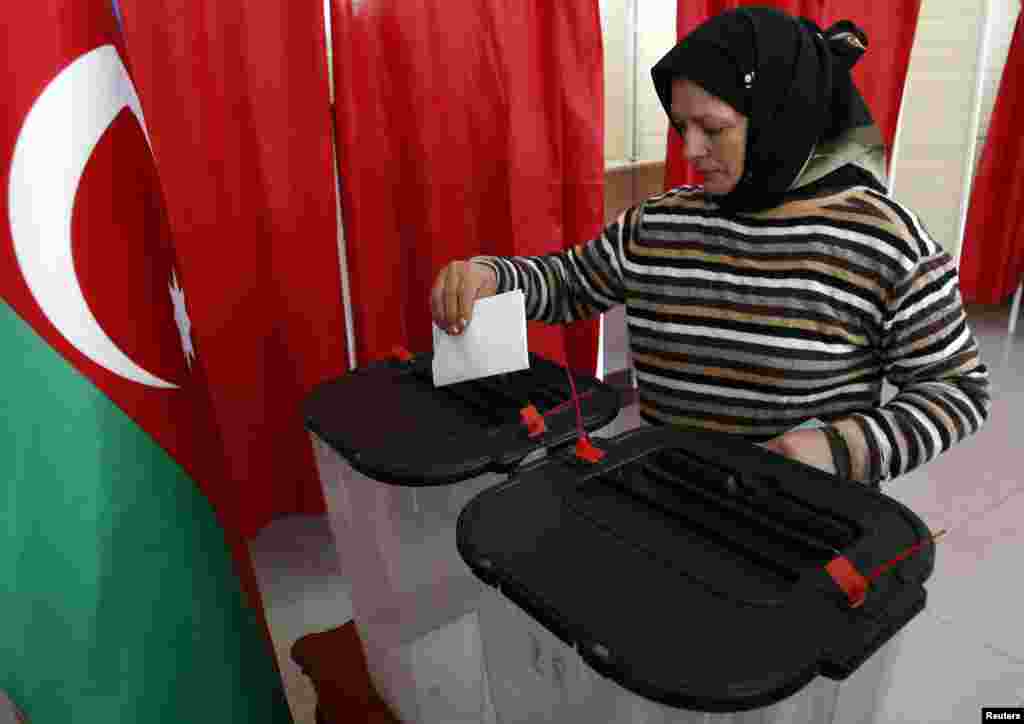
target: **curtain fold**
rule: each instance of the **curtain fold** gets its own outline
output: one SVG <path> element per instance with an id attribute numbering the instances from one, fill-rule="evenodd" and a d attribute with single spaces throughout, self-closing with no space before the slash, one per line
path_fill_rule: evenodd
<path id="1" fill-rule="evenodd" d="M 1013 294 L 1024 275 L 1024 177 L 1021 170 L 1024 165 L 1024 144 L 1021 140 L 1020 127 L 1024 120 L 1024 12 L 1018 16 L 989 128 L 987 139 L 972 190 L 960 266 L 960 283 L 964 299 L 969 302 L 992 304 L 1002 303 Z"/>
<path id="2" fill-rule="evenodd" d="M 196 346 L 202 350 L 214 408 L 230 469 L 226 489 L 206 490 L 225 526 L 249 538 L 275 516 L 290 513 L 321 513 L 325 508 L 312 452 L 300 412 L 300 403 L 318 381 L 345 372 L 347 357 L 339 264 L 323 7 L 320 3 L 244 2 L 193 3 L 187 0 L 120 0 L 129 61 L 135 75 L 166 199 Z"/>
<path id="3" fill-rule="evenodd" d="M 545 255 L 597 236 L 603 223 L 603 90 L 601 32 L 596 0 L 498 2 L 488 0 L 468 6 L 431 0 L 412 6 L 392 0 L 332 0 L 336 128 L 358 365 L 387 356 L 396 343 L 421 352 L 432 348 L 429 292 L 438 271 L 446 262 L 478 255 Z M 596 365 L 597 320 L 562 328 L 529 323 L 530 350 L 559 361 L 567 359 L 574 368 L 593 373 Z"/>
<path id="4" fill-rule="evenodd" d="M 869 39 L 869 48 L 853 70 L 854 82 L 866 101 L 885 140 L 890 164 L 893 145 L 920 7 L 921 0 L 894 0 L 884 3 L 864 3 L 858 0 L 767 0 L 755 3 L 738 0 L 679 0 L 677 12 L 677 38 L 682 39 L 707 19 L 724 11 L 747 5 L 765 5 L 775 7 L 791 14 L 811 19 L 824 29 L 841 20 L 848 19 L 863 28 Z M 685 159 L 683 144 L 677 133 L 669 129 L 668 138 L 665 184 L 666 189 L 685 184 L 699 184 L 704 181 Z"/>

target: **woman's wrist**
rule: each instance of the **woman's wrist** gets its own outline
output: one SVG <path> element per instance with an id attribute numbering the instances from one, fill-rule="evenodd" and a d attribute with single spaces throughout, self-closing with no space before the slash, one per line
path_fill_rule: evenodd
<path id="1" fill-rule="evenodd" d="M 826 426 L 821 429 L 827 440 L 832 453 L 833 462 L 837 476 L 843 479 L 850 479 L 852 476 L 852 462 L 849 448 L 845 440 L 836 428 L 830 426 Z"/>

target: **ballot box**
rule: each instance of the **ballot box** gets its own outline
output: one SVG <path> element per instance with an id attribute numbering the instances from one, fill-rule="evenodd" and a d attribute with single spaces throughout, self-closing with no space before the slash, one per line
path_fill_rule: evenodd
<path id="1" fill-rule="evenodd" d="M 486 589 L 458 556 L 455 546 L 455 525 L 459 511 L 472 497 L 503 481 L 520 463 L 577 442 L 578 420 L 566 368 L 533 354 L 527 370 L 440 387 L 433 385 L 430 353 L 378 362 L 316 387 L 304 405 L 306 425 L 313 435 L 331 524 L 343 570 L 351 585 L 353 614 L 373 685 L 401 721 L 446 724 L 493 722 L 483 672 L 477 613 L 480 596 Z M 576 375 L 580 422 L 585 430 L 599 429 L 615 419 L 620 407 L 618 392 L 592 377 Z"/>
<path id="2" fill-rule="evenodd" d="M 934 543 L 922 521 L 902 504 L 867 486 L 837 478 L 732 436 L 675 428 L 647 427 L 596 442 L 606 455 L 595 465 L 566 452 L 522 466 L 508 482 L 479 493 L 461 512 L 457 530 L 458 552 L 489 590 L 477 613 L 491 700 L 501 724 L 591 724 L 834 724 L 867 721 L 899 632 L 926 605 L 923 584 L 933 569 Z"/>

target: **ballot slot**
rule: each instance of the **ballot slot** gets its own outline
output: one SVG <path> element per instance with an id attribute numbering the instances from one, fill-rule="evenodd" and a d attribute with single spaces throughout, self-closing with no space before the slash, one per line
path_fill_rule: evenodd
<path id="1" fill-rule="evenodd" d="M 703 578 L 711 586 L 733 591 L 742 598 L 767 600 L 783 592 L 798 581 L 805 570 L 823 565 L 859 538 L 855 525 L 828 515 L 817 515 L 814 509 L 779 491 L 779 486 L 769 479 L 758 480 L 756 485 L 724 467 L 677 449 L 659 452 L 576 486 L 566 499 L 572 509 L 599 525 L 615 531 L 615 522 L 632 518 L 629 543 L 672 566 Z M 752 571 L 762 578 L 761 586 L 745 583 L 738 589 L 730 579 L 750 575 Z M 670 529 L 677 536 L 676 543 L 667 545 Z"/>
<path id="2" fill-rule="evenodd" d="M 483 391 L 497 399 L 503 399 L 516 414 L 528 405 L 532 403 L 540 409 L 539 397 L 533 386 L 535 376 L 527 370 L 518 372 L 508 373 L 475 380 L 473 384 L 479 384 Z"/>
<path id="3" fill-rule="evenodd" d="M 863 528 L 851 519 L 841 518 L 822 508 L 811 504 L 804 500 L 781 488 L 757 488 L 754 492 L 761 510 L 788 525 L 811 531 L 816 531 L 840 550 L 849 548 L 864 535 Z"/>
<path id="4" fill-rule="evenodd" d="M 754 509 L 776 521 L 840 550 L 853 544 L 864 533 L 854 521 L 842 518 L 827 510 L 804 501 L 783 488 L 777 481 L 763 475 L 743 474 L 726 468 L 714 461 L 698 457 L 693 454 L 674 449 L 664 449 L 653 458 L 660 467 L 677 474 L 662 479 L 671 484 L 680 476 L 726 494 L 739 505 Z"/>
<path id="5" fill-rule="evenodd" d="M 663 486 L 643 473 L 642 465 L 638 463 L 560 490 L 565 508 L 577 518 L 577 524 L 591 525 L 617 540 L 619 545 L 641 552 L 648 559 L 685 578 L 698 581 L 724 597 L 765 605 L 779 604 L 799 580 L 801 572 L 785 556 L 767 546 L 753 547 L 733 535 L 721 535 L 711 517 L 695 509 L 692 515 L 680 515 L 679 511 L 688 503 L 671 499 L 672 491 L 658 490 Z"/>
<path id="6" fill-rule="evenodd" d="M 474 388 L 474 382 L 465 382 L 445 386 L 438 389 L 443 391 L 443 395 L 434 398 L 433 404 L 442 407 L 454 405 L 461 416 L 469 422 L 488 427 L 495 427 L 505 425 L 515 421 L 518 413 L 514 414 L 509 404 L 496 404 L 493 398 L 480 393 L 479 388 Z M 399 384 L 404 383 L 422 390 L 427 390 L 424 385 L 433 385 L 429 376 L 424 380 L 418 373 L 408 377 L 400 378 Z"/>
<path id="7" fill-rule="evenodd" d="M 830 559 L 834 554 L 835 547 L 822 538 L 779 522 L 738 497 L 705 485 L 690 474 L 681 477 L 676 470 L 665 468 L 653 461 L 648 461 L 643 466 L 641 475 L 654 485 L 620 487 L 630 494 L 640 493 L 653 503 L 684 519 L 690 524 L 694 524 L 694 511 L 699 510 L 719 524 L 712 528 L 717 536 L 732 531 L 756 530 L 759 538 L 768 538 L 775 546 L 790 550 L 802 560 L 808 560 L 813 563 Z M 631 479 L 636 482 L 639 475 Z"/>
<path id="8" fill-rule="evenodd" d="M 491 425 L 502 425 L 519 422 L 521 410 L 531 403 L 542 414 L 572 399 L 569 384 L 560 384 L 553 379 L 552 371 L 562 372 L 561 368 L 554 367 L 551 371 L 545 368 L 525 370 L 443 386 L 437 390 L 469 408 L 474 416 Z M 417 364 L 412 371 L 412 377 L 420 384 L 428 385 L 433 389 L 432 369 L 426 364 Z M 585 381 L 581 381 L 580 395 L 591 388 Z"/>
<path id="9" fill-rule="evenodd" d="M 563 369 L 557 368 L 537 371 L 535 382 L 535 389 L 539 401 L 548 409 L 570 401 L 572 397 L 572 392 Z M 592 389 L 592 385 L 585 379 L 576 379 L 577 392 L 581 395 Z"/>
<path id="10" fill-rule="evenodd" d="M 525 405 L 514 392 L 505 391 L 499 386 L 478 379 L 443 386 L 435 389 L 444 397 L 458 402 L 476 419 L 490 426 L 501 426 L 518 422 L 520 409 Z M 434 391 L 432 372 L 428 365 L 418 365 L 412 372 L 412 377 L 418 385 Z"/>
<path id="11" fill-rule="evenodd" d="M 565 372 L 561 368 L 538 365 L 533 368 L 484 378 L 461 384 L 468 385 L 479 385 L 482 392 L 496 400 L 504 400 L 508 405 L 513 405 L 516 412 L 532 403 L 542 414 L 559 405 L 571 400 L 571 389 L 567 383 L 559 384 L 554 377 Z M 580 381 L 580 393 L 590 388 L 585 381 Z"/>

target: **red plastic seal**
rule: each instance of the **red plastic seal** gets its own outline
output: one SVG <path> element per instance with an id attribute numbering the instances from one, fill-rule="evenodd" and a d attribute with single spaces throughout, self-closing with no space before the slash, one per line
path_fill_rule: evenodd
<path id="1" fill-rule="evenodd" d="M 605 453 L 592 444 L 588 437 L 580 436 L 578 439 L 575 450 L 576 457 L 585 461 L 592 463 L 597 463 L 604 457 Z"/>
<path id="2" fill-rule="evenodd" d="M 869 583 L 868 579 L 860 573 L 846 557 L 840 556 L 830 561 L 826 566 L 826 570 L 847 596 L 851 608 L 858 608 L 864 604 Z"/>
<path id="3" fill-rule="evenodd" d="M 539 412 L 534 405 L 531 404 L 520 410 L 522 423 L 527 426 L 529 437 L 533 438 L 543 434 L 546 430 L 546 424 L 544 418 Z"/>

